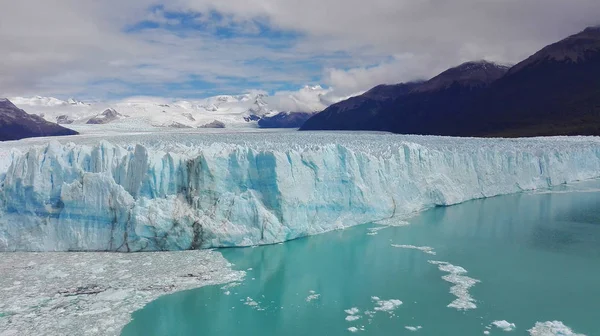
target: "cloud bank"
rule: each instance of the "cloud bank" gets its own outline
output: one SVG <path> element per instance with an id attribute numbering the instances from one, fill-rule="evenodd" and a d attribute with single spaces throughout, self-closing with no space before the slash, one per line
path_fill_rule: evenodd
<path id="1" fill-rule="evenodd" d="M 78 0 L 21 0 L 4 2 L 0 15 L 0 96 L 48 95 L 106 99 L 140 95 L 172 97 L 200 97 L 221 93 L 238 93 L 253 89 L 267 90 L 289 107 L 299 108 L 291 97 L 306 95 L 299 87 L 320 83 L 326 86 L 326 91 L 301 103 L 307 109 L 317 106 L 320 98 L 341 97 L 365 90 L 380 83 L 393 83 L 430 77 L 444 69 L 468 60 L 483 59 L 508 63 L 517 62 L 547 44 L 599 23 L 600 2 L 595 0 L 457 0 L 452 2 L 399 0 L 218 0 L 176 0 L 165 2 L 152 0 L 106 1 Z"/>

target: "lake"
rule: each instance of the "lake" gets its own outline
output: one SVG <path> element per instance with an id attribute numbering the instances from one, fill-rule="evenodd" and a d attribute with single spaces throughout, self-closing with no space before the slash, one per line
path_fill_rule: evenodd
<path id="1" fill-rule="evenodd" d="M 270 246 L 219 250 L 236 268 L 248 272 L 243 282 L 226 286 L 210 286 L 163 296 L 133 314 L 133 320 L 121 331 L 124 336 L 145 335 L 352 335 L 499 335 L 509 331 L 513 335 L 600 335 L 600 181 L 591 181 L 569 186 L 562 186 L 546 191 L 510 195 L 471 201 L 454 206 L 434 208 L 410 218 L 406 226 L 399 220 L 388 221 L 395 226 L 368 224 Z"/>

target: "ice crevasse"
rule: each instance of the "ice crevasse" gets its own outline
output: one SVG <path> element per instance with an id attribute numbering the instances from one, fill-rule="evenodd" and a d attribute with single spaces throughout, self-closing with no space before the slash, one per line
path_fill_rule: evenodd
<path id="1" fill-rule="evenodd" d="M 53 142 L 12 151 L 6 159 L 10 164 L 0 170 L 0 251 L 153 251 L 270 244 L 350 226 L 405 215 L 434 206 L 456 204 L 467 200 L 547 187 L 573 181 L 600 177 L 600 139 L 591 137 L 505 140 L 459 139 L 433 137 L 389 136 L 382 140 L 374 136 L 358 135 L 347 142 L 324 138 L 313 142 L 307 137 L 302 145 L 283 142 L 183 142 L 166 145 L 159 142 L 133 145 L 105 141 L 83 144 Z"/>

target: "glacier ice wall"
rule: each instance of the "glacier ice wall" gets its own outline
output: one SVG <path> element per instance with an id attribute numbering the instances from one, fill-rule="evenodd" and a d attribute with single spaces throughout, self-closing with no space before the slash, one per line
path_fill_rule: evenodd
<path id="1" fill-rule="evenodd" d="M 181 141 L 167 145 L 157 142 L 135 145 L 117 144 L 105 141 L 89 144 L 59 143 L 26 147 L 2 158 L 11 164 L 0 173 L 0 251 L 135 251 L 178 250 L 274 243 L 354 225 L 409 214 L 432 206 L 456 204 L 467 200 L 546 187 L 573 181 L 600 177 L 600 138 L 569 138 L 502 140 L 456 139 L 434 137 L 364 136 L 358 135 L 346 145 L 307 141 L 301 145 L 272 141 L 267 144 L 236 142 L 197 143 Z"/>

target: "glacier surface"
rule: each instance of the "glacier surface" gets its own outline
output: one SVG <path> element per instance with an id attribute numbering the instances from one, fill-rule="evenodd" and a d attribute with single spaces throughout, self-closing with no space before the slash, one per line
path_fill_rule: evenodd
<path id="1" fill-rule="evenodd" d="M 205 134 L 181 132 L 159 134 L 131 134 L 109 137 L 107 141 L 96 138 L 68 137 L 46 143 L 44 139 L 4 143 L 0 149 L 0 251 L 141 251 L 174 250 L 270 244 L 364 223 L 405 216 L 430 207 L 455 204 L 473 199 L 542 188 L 574 181 L 600 177 L 600 139 L 592 137 L 515 139 L 468 139 L 364 133 L 235 133 Z"/>

